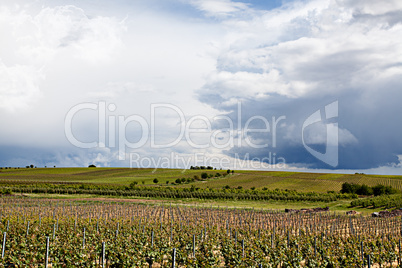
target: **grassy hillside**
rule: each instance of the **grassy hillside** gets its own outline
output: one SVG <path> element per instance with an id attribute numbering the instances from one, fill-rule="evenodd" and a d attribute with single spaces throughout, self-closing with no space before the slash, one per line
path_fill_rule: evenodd
<path id="1" fill-rule="evenodd" d="M 191 185 L 201 188 L 221 188 L 227 186 L 234 188 L 241 186 L 245 189 L 249 189 L 253 187 L 257 189 L 261 189 L 265 187 L 269 189 L 281 189 L 296 190 L 302 192 L 308 192 L 313 191 L 318 192 L 339 191 L 343 182 L 365 184 L 369 186 L 373 186 L 377 184 L 389 185 L 399 190 L 402 190 L 402 176 L 388 176 L 356 174 L 337 174 L 309 173 L 274 171 L 235 171 L 235 173 L 226 177 L 212 178 L 202 181 L 197 181 L 192 183 L 178 184 L 174 187 L 191 187 Z M 192 170 L 170 169 L 141 169 L 119 168 L 42 168 L 24 169 L 4 169 L 0 170 L 0 183 L 3 184 L 24 182 L 39 183 L 37 182 L 52 183 L 84 183 L 101 184 L 128 185 L 135 180 L 140 185 L 154 185 L 152 181 L 157 178 L 159 182 L 158 185 L 165 185 L 168 180 L 170 187 L 177 178 L 192 178 L 196 175 L 200 177 L 203 172 L 214 175 L 217 173 L 226 173 L 226 171 L 218 170 Z"/>

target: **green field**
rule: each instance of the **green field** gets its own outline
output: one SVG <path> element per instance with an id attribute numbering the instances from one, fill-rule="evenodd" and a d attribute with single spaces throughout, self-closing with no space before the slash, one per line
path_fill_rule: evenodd
<path id="1" fill-rule="evenodd" d="M 262 189 L 265 187 L 269 189 L 294 190 L 301 192 L 317 192 L 340 191 L 342 183 L 347 182 L 351 183 L 364 184 L 371 186 L 378 184 L 389 185 L 396 189 L 402 191 L 402 176 L 389 176 L 357 174 L 338 174 L 310 173 L 275 171 L 235 171 L 235 173 L 226 177 L 210 178 L 206 180 L 191 182 L 193 183 L 175 184 L 174 187 L 190 187 L 193 185 L 200 188 L 221 188 L 227 186 L 234 188 L 241 186 L 245 189 L 249 189 L 253 187 L 257 189 Z M 191 170 L 171 169 L 105 168 L 40 168 L 28 169 L 24 168 L 22 169 L 2 169 L 0 172 L 0 183 L 15 183 L 19 182 L 44 183 L 86 183 L 95 184 L 128 185 L 135 181 L 140 185 L 154 185 L 153 180 L 158 179 L 158 185 L 166 186 L 168 181 L 170 186 L 179 178 L 192 178 L 196 175 L 200 177 L 203 172 L 214 175 L 217 173 L 226 173 L 226 170 Z"/>

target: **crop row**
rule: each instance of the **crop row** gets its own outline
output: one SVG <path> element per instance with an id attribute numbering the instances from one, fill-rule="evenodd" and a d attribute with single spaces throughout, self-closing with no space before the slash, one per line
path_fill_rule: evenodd
<path id="1" fill-rule="evenodd" d="M 2 264 L 6 266 L 42 265 L 47 261 L 54 267 L 99 267 L 104 263 L 106 267 L 149 267 L 150 262 L 155 267 L 171 267 L 175 251 L 175 263 L 180 267 L 271 267 L 361 267 L 366 264 L 369 256 L 372 264 L 391 265 L 400 262 L 401 219 L 397 218 L 380 219 L 360 216 L 350 217 L 327 212 L 319 214 L 307 213 L 286 214 L 276 211 L 200 207 L 182 207 L 165 204 L 155 205 L 144 205 L 129 203 L 91 202 L 86 203 L 32 199 L 28 198 L 2 197 L 0 201 L 0 229 L 5 237 L 4 241 Z M 49 238 L 49 253 L 46 259 L 46 245 Z"/>
<path id="2" fill-rule="evenodd" d="M 186 198 L 209 199 L 238 200 L 271 200 L 294 201 L 327 202 L 335 201 L 341 199 L 350 199 L 358 197 L 354 194 L 326 193 L 304 193 L 293 191 L 248 190 L 236 189 L 212 189 L 184 188 L 158 187 L 141 187 L 123 188 L 103 187 L 99 188 L 73 187 L 69 185 L 63 185 L 63 187 L 44 187 L 41 185 L 38 187 L 34 185 L 28 187 L 12 185 L 3 188 L 15 193 L 35 193 L 58 194 L 89 194 L 115 196 L 133 196 L 142 197 L 165 198 Z"/>

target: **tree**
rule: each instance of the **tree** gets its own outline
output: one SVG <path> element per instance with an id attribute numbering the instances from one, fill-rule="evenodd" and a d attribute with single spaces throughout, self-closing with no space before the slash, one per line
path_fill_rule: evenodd
<path id="1" fill-rule="evenodd" d="M 341 193 L 356 193 L 356 189 L 357 190 L 354 184 L 351 184 L 346 182 L 342 184 Z"/>
<path id="2" fill-rule="evenodd" d="M 228 174 L 231 172 L 229 168 L 227 171 L 227 175 Z"/>
<path id="3" fill-rule="evenodd" d="M 208 178 L 208 174 L 206 172 L 202 172 L 204 173 L 201 173 L 201 178 L 203 179 L 207 179 Z"/>
<path id="4" fill-rule="evenodd" d="M 137 181 L 133 181 L 130 185 L 130 187 L 131 189 L 135 187 L 138 183 Z"/>
<path id="5" fill-rule="evenodd" d="M 159 181 L 156 177 L 153 181 L 153 183 L 157 184 Z"/>
<path id="6" fill-rule="evenodd" d="M 373 187 L 373 192 L 375 196 L 377 196 L 381 195 L 385 193 L 385 186 L 379 184 Z"/>
<path id="7" fill-rule="evenodd" d="M 96 168 L 96 165 L 92 164 L 87 167 L 91 168 Z"/>
<path id="8" fill-rule="evenodd" d="M 32 164 L 31 163 L 30 168 L 34 168 L 34 165 Z"/>
<path id="9" fill-rule="evenodd" d="M 364 184 L 362 185 L 356 190 L 356 194 L 361 195 L 372 195 L 373 193 L 373 189 L 370 187 Z"/>

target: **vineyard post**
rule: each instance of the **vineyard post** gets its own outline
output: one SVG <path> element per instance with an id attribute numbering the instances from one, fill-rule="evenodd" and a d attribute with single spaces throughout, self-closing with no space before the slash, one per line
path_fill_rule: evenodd
<path id="1" fill-rule="evenodd" d="M 84 250 L 85 246 L 85 237 L 86 229 L 84 226 L 83 231 L 83 238 L 82 247 Z"/>
<path id="2" fill-rule="evenodd" d="M 102 242 L 102 254 L 101 252 L 102 256 L 102 268 L 106 267 L 105 266 L 105 242 Z"/>
<path id="3" fill-rule="evenodd" d="M 7 220 L 7 228 L 6 230 L 8 233 L 9 229 L 9 220 Z"/>
<path id="4" fill-rule="evenodd" d="M 242 239 L 242 256 L 243 260 L 245 256 L 245 248 L 244 243 L 244 239 Z"/>
<path id="5" fill-rule="evenodd" d="M 151 248 L 153 248 L 154 242 L 154 231 L 152 231 L 151 236 Z"/>
<path id="6" fill-rule="evenodd" d="M 4 232 L 3 237 L 2 252 L 2 258 L 4 258 L 5 248 L 6 238 L 6 234 L 8 233 Z"/>
<path id="7" fill-rule="evenodd" d="M 368 255 L 367 258 L 368 264 L 368 268 L 371 268 L 371 264 L 370 255 Z"/>
<path id="8" fill-rule="evenodd" d="M 398 265 L 402 264 L 401 263 L 401 239 L 399 239 L 398 246 L 398 250 L 399 248 L 398 253 Z"/>
<path id="9" fill-rule="evenodd" d="M 54 241 L 56 229 L 56 224 L 53 224 L 53 234 L 52 238 Z"/>
<path id="10" fill-rule="evenodd" d="M 361 256 L 363 265 L 364 267 L 364 258 L 363 245 L 363 241 L 361 241 L 360 244 L 361 252 Z"/>
<path id="11" fill-rule="evenodd" d="M 317 248 L 316 247 L 316 236 L 314 236 L 314 256 L 316 257 Z"/>
<path id="12" fill-rule="evenodd" d="M 175 268 L 176 256 L 176 248 L 173 248 L 172 259 L 172 268 Z"/>
<path id="13" fill-rule="evenodd" d="M 28 237 L 29 233 L 30 220 L 29 222 L 28 220 L 26 232 L 26 237 Z"/>
<path id="14" fill-rule="evenodd" d="M 46 248 L 45 263 L 45 267 L 47 268 L 48 266 L 49 250 L 49 237 L 46 237 Z"/>
<path id="15" fill-rule="evenodd" d="M 193 256 L 195 259 L 195 235 L 193 235 Z"/>

